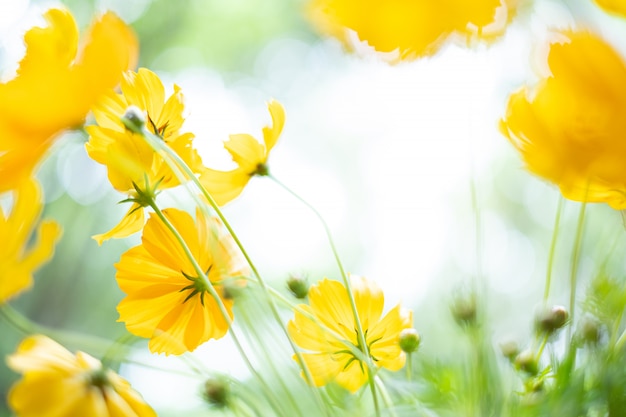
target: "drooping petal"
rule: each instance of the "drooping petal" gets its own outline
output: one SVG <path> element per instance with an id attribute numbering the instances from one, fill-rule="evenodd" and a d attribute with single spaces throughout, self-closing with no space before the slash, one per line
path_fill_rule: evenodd
<path id="1" fill-rule="evenodd" d="M 9 214 L 5 216 L 0 207 L 0 235 L 5 240 L 0 248 L 0 303 L 14 297 L 32 286 L 33 274 L 39 267 L 50 259 L 54 252 L 54 247 L 62 232 L 60 225 L 53 221 L 39 221 L 42 210 L 42 196 L 38 185 L 34 179 L 25 179 L 14 192 L 13 206 Z"/>
<path id="2" fill-rule="evenodd" d="M 95 235 L 91 237 L 97 241 L 98 245 L 101 245 L 105 241 L 112 238 L 123 238 L 131 235 L 142 229 L 145 223 L 144 210 L 140 205 L 135 203 L 130 208 L 126 214 L 119 223 L 106 233 Z"/>
<path id="3" fill-rule="evenodd" d="M 268 103 L 268 107 L 272 120 L 272 126 L 267 126 L 263 128 L 263 134 L 266 151 L 266 158 L 276 143 L 282 132 L 285 122 L 285 112 L 283 107 L 277 100 L 272 100 Z"/>
<path id="4" fill-rule="evenodd" d="M 251 177 L 250 175 L 240 169 L 236 169 L 231 171 L 221 171 L 205 168 L 199 179 L 203 186 L 208 192 L 220 207 L 233 200 L 241 194 Z"/>

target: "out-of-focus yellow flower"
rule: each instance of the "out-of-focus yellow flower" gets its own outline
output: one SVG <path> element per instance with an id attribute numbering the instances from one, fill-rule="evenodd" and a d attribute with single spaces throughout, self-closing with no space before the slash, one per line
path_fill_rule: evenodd
<path id="1" fill-rule="evenodd" d="M 20 64 L 16 77 L 5 83 L 0 83 L 0 192 L 13 188 L 25 177 L 30 176 L 34 168 L 52 144 L 57 134 L 62 130 L 80 125 L 90 108 L 101 95 L 118 84 L 124 72 L 135 65 L 138 52 L 138 43 L 131 29 L 112 13 L 106 13 L 94 22 L 84 37 L 82 48 L 78 48 L 79 39 L 77 26 L 69 11 L 50 9 L 44 16 L 49 25 L 43 28 L 35 27 L 25 34 L 26 54 Z"/>
<path id="2" fill-rule="evenodd" d="M 303 313 L 296 311 L 294 319 L 288 323 L 288 331 L 296 345 L 309 352 L 303 354 L 303 360 L 310 371 L 316 386 L 323 386 L 333 380 L 353 393 L 369 380 L 366 367 L 344 344 L 349 343 L 362 352 L 354 318 L 346 288 L 339 282 L 325 279 L 311 287 L 309 293 L 309 305 L 302 304 L 298 306 L 315 319 L 313 320 Z M 394 371 L 401 369 L 404 365 L 406 357 L 399 344 L 401 330 L 412 328 L 412 312 L 402 309 L 399 304 L 382 317 L 384 297 L 379 287 L 373 282 L 357 276 L 351 276 L 351 283 L 361 324 L 372 361 L 377 367 L 381 367 Z M 328 334 L 320 325 L 333 331 L 336 335 Z"/>
<path id="3" fill-rule="evenodd" d="M 466 43 L 470 39 L 491 40 L 501 35 L 516 12 L 520 0 L 478 0 L 474 1 L 460 0 L 423 1 L 409 0 L 311 0 L 309 7 L 309 15 L 315 26 L 322 32 L 342 40 L 348 47 L 352 47 L 350 39 L 350 31 L 354 31 L 360 40 L 366 42 L 378 52 L 396 52 L 401 59 L 411 59 L 435 54 L 452 35 Z"/>
<path id="4" fill-rule="evenodd" d="M 24 374 L 23 378 L 12 387 L 8 395 L 8 404 L 19 417 L 139 417 L 157 416 L 150 406 L 145 403 L 140 395 L 132 389 L 129 383 L 114 372 L 103 368 L 100 361 L 83 352 L 78 352 L 74 355 L 54 341 L 43 335 L 33 335 L 22 341 L 16 352 L 7 359 L 8 366 L 15 371 Z"/>
<path id="5" fill-rule="evenodd" d="M 230 171 L 221 171 L 205 168 L 200 178 L 202 184 L 215 200 L 218 205 L 223 205 L 236 198 L 241 193 L 252 176 L 257 175 L 268 175 L 269 171 L 267 164 L 269 153 L 276 143 L 284 127 L 285 117 L 284 107 L 278 102 L 273 100 L 268 103 L 268 107 L 272 120 L 272 126 L 263 127 L 263 134 L 264 142 L 261 143 L 249 134 L 238 134 L 230 135 L 229 140 L 225 142 L 224 146 L 231 155 L 238 167 Z"/>
<path id="6" fill-rule="evenodd" d="M 199 277 L 178 241 L 164 223 L 153 213 L 145 226 L 141 245 L 132 248 L 122 255 L 120 262 L 116 264 L 117 272 L 116 277 L 121 290 L 128 295 L 117 305 L 121 321 L 125 323 L 129 332 L 141 337 L 150 338 L 149 345 L 151 352 L 171 354 L 180 354 L 193 350 L 201 344 L 212 338 L 218 339 L 224 336 L 228 329 L 228 323 L 222 315 L 216 301 L 208 292 L 207 284 Z M 175 209 L 167 209 L 162 212 L 179 232 L 201 268 L 206 274 L 220 296 L 225 285 L 229 285 L 233 279 L 239 281 L 250 274 L 246 263 L 231 237 L 217 218 L 207 218 L 199 209 L 196 214 L 197 222 L 186 212 Z M 233 300 L 227 297 L 221 297 L 231 319 Z"/>
<path id="7" fill-rule="evenodd" d="M 626 64 L 620 55 L 607 43 L 591 32 L 567 32 L 560 33 L 560 40 L 551 44 L 548 59 L 550 73 L 533 89 L 524 88 L 509 97 L 505 118 L 501 122 L 501 129 L 515 147 L 520 151 L 529 171 L 558 185 L 564 197 L 576 201 L 605 202 L 615 209 L 626 209 L 626 116 Z"/>
<path id="8" fill-rule="evenodd" d="M 42 211 L 42 196 L 38 185 L 34 179 L 25 179 L 13 192 L 13 206 L 7 215 L 0 206 L 0 235 L 2 239 L 0 246 L 0 304 L 32 286 L 33 278 L 33 272 L 52 257 L 55 243 L 61 234 L 61 227 L 54 221 L 38 222 Z M 30 243 L 34 233 L 37 237 L 34 243 Z"/>
<path id="9" fill-rule="evenodd" d="M 173 94 L 165 101 L 165 91 L 162 83 L 156 74 L 145 68 L 140 68 L 137 73 L 133 72 L 126 73 L 121 85 L 122 93 L 118 94 L 112 91 L 102 99 L 93 110 L 97 124 L 86 128 L 91 137 L 85 148 L 91 158 L 107 167 L 109 180 L 115 189 L 131 196 L 129 200 L 135 202 L 120 223 L 108 232 L 93 237 L 101 244 L 106 239 L 125 237 L 140 230 L 144 224 L 143 203 L 139 194 L 145 194 L 153 198 L 157 191 L 179 185 L 179 181 L 162 157 L 158 155 L 142 137 L 126 129 L 121 119 L 130 106 L 135 106 L 146 113 L 147 129 L 158 136 L 185 161 L 192 171 L 199 174 L 203 168 L 201 159 L 192 145 L 194 134 L 180 132 L 184 119 L 182 114 L 184 109 L 182 94 L 179 87 L 175 85 Z"/>
<path id="10" fill-rule="evenodd" d="M 626 0 L 594 0 L 596 4 L 609 13 L 613 13 L 621 16 L 626 18 Z"/>

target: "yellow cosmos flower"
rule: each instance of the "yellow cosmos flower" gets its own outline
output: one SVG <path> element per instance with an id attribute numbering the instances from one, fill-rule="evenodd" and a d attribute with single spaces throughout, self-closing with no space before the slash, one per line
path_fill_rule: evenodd
<path id="1" fill-rule="evenodd" d="M 559 41 L 551 44 L 548 59 L 550 75 L 541 80 L 534 89 L 524 88 L 510 96 L 505 116 L 501 123 L 501 129 L 515 147 L 520 151 L 528 169 L 535 174 L 556 184 L 566 198 L 577 201 L 605 202 L 615 209 L 626 209 L 626 132 L 626 64 L 623 58 L 607 43 L 592 33 L 584 32 L 563 32 Z"/>
<path id="2" fill-rule="evenodd" d="M 207 291 L 207 286 L 196 272 L 180 244 L 162 221 L 153 212 L 144 229 L 141 245 L 132 248 L 122 255 L 120 262 L 116 264 L 117 272 L 116 277 L 121 290 L 128 295 L 117 305 L 121 321 L 125 323 L 129 332 L 141 337 L 150 338 L 149 348 L 152 353 L 181 354 L 194 349 L 211 338 L 217 339 L 223 337 L 228 329 L 228 323 L 222 315 L 215 300 Z M 179 232 L 197 261 L 219 294 L 230 280 L 249 276 L 250 272 L 239 250 L 218 219 L 205 217 L 199 209 L 196 215 L 197 223 L 188 213 L 175 209 L 167 209 L 162 212 Z M 231 319 L 233 300 L 224 296 L 222 300 Z"/>
<path id="3" fill-rule="evenodd" d="M 68 11 L 53 9 L 44 14 L 48 26 L 30 29 L 25 35 L 26 53 L 20 64 L 16 77 L 5 83 L 0 83 L 0 192 L 15 188 L 22 178 L 30 176 L 34 168 L 52 144 L 56 135 L 62 130 L 80 125 L 90 108 L 101 95 L 118 84 L 123 72 L 134 66 L 137 58 L 138 46 L 135 36 L 128 26 L 112 13 L 106 13 L 94 22 L 85 35 L 80 50 L 78 31 L 75 20 Z"/>
<path id="4" fill-rule="evenodd" d="M 366 366 L 344 344 L 349 343 L 362 352 L 354 318 L 346 289 L 340 282 L 325 279 L 311 287 L 309 294 L 309 305 L 302 304 L 298 306 L 315 319 L 296 311 L 294 319 L 288 323 L 288 331 L 295 344 L 308 352 L 303 354 L 303 360 L 310 371 L 316 386 L 323 386 L 333 380 L 353 393 L 367 382 L 368 378 Z M 382 317 L 385 296 L 376 284 L 361 277 L 352 276 L 351 281 L 357 309 L 372 361 L 376 366 L 395 371 L 401 369 L 404 365 L 406 357 L 399 344 L 400 333 L 404 330 L 412 327 L 412 312 L 402 309 L 399 304 Z M 320 325 L 332 330 L 336 335 L 329 334 Z"/>
<path id="5" fill-rule="evenodd" d="M 594 0 L 596 4 L 609 13 L 613 13 L 621 16 L 626 18 L 626 0 Z"/>
<path id="6" fill-rule="evenodd" d="M 135 202 L 120 223 L 108 232 L 94 237 L 100 245 L 106 239 L 125 237 L 140 230 L 144 224 L 143 208 L 146 204 L 141 199 L 141 193 L 153 198 L 158 190 L 174 187 L 181 184 L 166 163 L 149 145 L 144 138 L 126 129 L 121 120 L 129 106 L 135 106 L 146 113 L 147 129 L 159 137 L 184 160 L 187 165 L 196 173 L 200 173 L 202 166 L 201 159 L 192 147 L 193 134 L 180 132 L 184 119 L 182 114 L 184 109 L 182 94 L 179 87 L 175 85 L 173 94 L 166 100 L 164 87 L 157 75 L 145 68 L 140 68 L 137 73 L 127 72 L 121 84 L 121 94 L 111 92 L 103 98 L 93 110 L 97 124 L 86 128 L 91 137 L 85 148 L 91 158 L 107 167 L 109 180 L 116 190 L 130 195 L 129 201 Z"/>
<path id="7" fill-rule="evenodd" d="M 16 352 L 7 359 L 8 366 L 15 371 L 23 373 L 24 377 L 13 386 L 8 395 L 8 404 L 19 417 L 120 417 L 151 417 L 157 415 L 131 387 L 129 383 L 111 370 L 103 369 L 100 361 L 80 351 L 74 355 L 57 343 L 43 335 L 35 335 L 27 338 L 20 344 Z"/>
<path id="8" fill-rule="evenodd" d="M 476 1 L 458 0 L 425 1 L 405 0 L 311 0 L 309 7 L 309 16 L 320 31 L 338 38 L 350 48 L 350 31 L 354 31 L 360 40 L 366 42 L 378 52 L 397 52 L 402 59 L 408 59 L 431 55 L 437 52 L 452 35 L 465 42 L 472 37 L 484 40 L 490 40 L 502 34 L 507 24 L 515 14 L 520 0 L 480 0 Z"/>
<path id="9" fill-rule="evenodd" d="M 13 192 L 13 206 L 9 214 L 5 213 L 0 206 L 0 234 L 2 241 L 0 248 L 0 304 L 32 286 L 33 278 L 33 272 L 52 257 L 55 243 L 61 234 L 61 227 L 54 221 L 38 222 L 42 211 L 42 196 L 38 184 L 32 179 L 25 179 Z M 37 236 L 36 242 L 30 243 L 33 235 Z"/>
<path id="10" fill-rule="evenodd" d="M 268 175 L 269 171 L 267 164 L 269 153 L 276 143 L 284 127 L 285 117 L 284 107 L 278 102 L 273 100 L 268 103 L 268 107 L 272 120 L 272 126 L 263 127 L 263 144 L 249 134 L 238 134 L 230 135 L 229 140 L 225 142 L 224 146 L 231 155 L 238 167 L 230 171 L 221 171 L 205 168 L 200 178 L 202 184 L 215 200 L 218 205 L 223 205 L 236 198 L 243 190 L 252 176 L 257 175 Z"/>

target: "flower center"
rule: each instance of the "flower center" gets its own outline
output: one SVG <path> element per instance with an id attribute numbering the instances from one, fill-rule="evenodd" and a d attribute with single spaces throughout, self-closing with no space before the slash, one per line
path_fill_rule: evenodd
<path id="1" fill-rule="evenodd" d="M 187 280 L 191 281 L 191 284 L 179 290 L 179 292 L 190 291 L 183 303 L 186 302 L 193 297 L 198 294 L 200 294 L 200 300 L 202 305 L 204 306 L 204 294 L 209 290 L 209 285 L 204 281 L 203 277 L 192 277 L 181 271 L 183 275 Z M 211 267 L 209 267 L 205 273 L 207 277 L 211 268 Z"/>
<path id="2" fill-rule="evenodd" d="M 362 372 L 365 373 L 365 370 L 362 361 L 354 354 L 353 350 L 349 349 L 346 349 L 335 352 L 335 354 L 347 354 L 351 356 L 345 365 L 343 369 L 346 370 L 350 365 L 353 361 L 357 361 L 360 367 Z M 365 330 L 365 335 L 364 339 L 367 346 L 367 350 L 371 359 L 376 363 L 379 359 L 371 354 L 372 346 L 382 338 L 380 338 L 370 341 L 367 339 L 368 331 L 369 330 Z M 357 329 L 354 330 L 356 337 L 356 344 L 350 342 L 346 342 L 351 344 L 362 353 L 365 354 L 366 349 L 365 349 L 361 342 L 361 338 Z"/>
<path id="3" fill-rule="evenodd" d="M 158 127 L 148 113 L 148 123 L 152 129 L 154 134 L 158 135 L 161 139 L 164 139 L 166 130 L 167 129 L 169 125 L 169 121 L 166 121 L 163 125 L 159 126 Z"/>

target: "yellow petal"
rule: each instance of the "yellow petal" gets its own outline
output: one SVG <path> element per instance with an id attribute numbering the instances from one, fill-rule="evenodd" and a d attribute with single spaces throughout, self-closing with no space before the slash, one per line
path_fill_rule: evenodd
<path id="1" fill-rule="evenodd" d="M 105 241 L 112 238 L 123 238 L 131 235 L 137 232 L 143 228 L 145 222 L 144 217 L 144 209 L 139 204 L 134 203 L 119 223 L 109 231 L 105 233 L 92 236 L 92 238 L 98 242 L 99 246 Z"/>
<path id="2" fill-rule="evenodd" d="M 609 13 L 613 13 L 621 16 L 622 17 L 626 17 L 626 0 L 594 0 L 596 4 Z"/>
<path id="3" fill-rule="evenodd" d="M 312 0 L 310 4 L 310 18 L 320 31 L 339 38 L 350 47 L 349 31 L 355 31 L 360 40 L 366 42 L 377 51 L 398 53 L 400 58 L 413 58 L 431 55 L 439 50 L 447 39 L 458 37 L 465 43 L 470 36 L 483 40 L 490 40 L 502 34 L 507 24 L 515 13 L 518 0 L 478 0 L 470 3 L 464 0 L 443 0 L 438 2 L 422 1 L 388 0 L 383 2 L 372 0 Z"/>
<path id="4" fill-rule="evenodd" d="M 269 153 L 276 143 L 283 129 L 285 121 L 285 112 L 283 107 L 277 100 L 271 100 L 268 104 L 269 111 L 272 118 L 272 127 L 263 127 L 263 133 L 266 152 L 266 160 Z"/>
<path id="5" fill-rule="evenodd" d="M 263 145 L 256 140 L 255 138 L 248 134 L 234 134 L 229 136 L 229 140 L 224 143 L 224 146 L 231 155 L 235 163 L 237 163 L 241 170 L 251 175 L 256 171 L 258 165 L 265 162 L 266 158 L 266 151 Z"/>
<path id="6" fill-rule="evenodd" d="M 205 168 L 202 173 L 199 179 L 201 183 L 206 190 L 220 207 L 233 200 L 240 195 L 247 184 L 251 176 L 242 170 L 237 169 L 230 171 L 219 171 L 208 168 Z"/>

